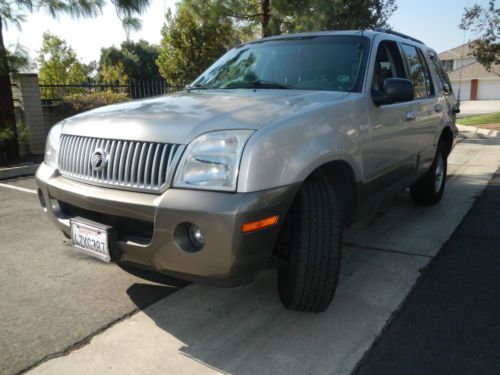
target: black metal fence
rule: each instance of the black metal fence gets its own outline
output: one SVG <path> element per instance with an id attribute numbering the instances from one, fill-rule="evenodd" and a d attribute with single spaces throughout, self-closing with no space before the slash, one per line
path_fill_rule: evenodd
<path id="1" fill-rule="evenodd" d="M 41 82 L 39 85 L 42 102 L 45 104 L 55 104 L 63 100 L 66 96 L 74 94 L 108 92 L 122 93 L 127 94 L 130 98 L 135 99 L 163 95 L 172 92 L 182 91 L 186 85 L 169 85 L 163 80 L 152 81 L 132 80 L 126 84 L 114 83 L 103 83 L 91 82 L 83 84 L 61 84 Z"/>

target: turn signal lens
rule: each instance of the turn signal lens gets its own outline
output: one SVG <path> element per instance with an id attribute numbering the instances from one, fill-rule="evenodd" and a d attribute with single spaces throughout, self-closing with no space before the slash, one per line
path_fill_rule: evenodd
<path id="1" fill-rule="evenodd" d="M 275 215 L 258 221 L 250 222 L 243 224 L 241 229 L 243 233 L 251 232 L 254 231 L 275 225 L 278 222 L 279 216 Z"/>

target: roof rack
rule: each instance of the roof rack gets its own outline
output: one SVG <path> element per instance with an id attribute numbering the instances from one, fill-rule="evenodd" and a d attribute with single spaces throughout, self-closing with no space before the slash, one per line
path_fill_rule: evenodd
<path id="1" fill-rule="evenodd" d="M 373 31 L 385 33 L 397 36 L 403 38 L 408 39 L 421 44 L 426 44 L 421 41 L 415 38 L 409 36 L 405 34 L 394 31 L 389 29 L 381 28 L 374 28 Z"/>

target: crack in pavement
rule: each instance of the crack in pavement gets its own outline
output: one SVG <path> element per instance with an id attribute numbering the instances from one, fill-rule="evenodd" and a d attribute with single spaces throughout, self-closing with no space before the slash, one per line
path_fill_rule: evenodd
<path id="1" fill-rule="evenodd" d="M 344 242 L 343 244 L 346 246 L 354 247 L 369 250 L 391 253 L 400 254 L 404 255 L 421 257 L 430 259 L 434 258 L 433 256 L 422 254 L 411 252 L 400 251 L 400 250 L 387 249 L 376 247 L 363 245 L 359 245 L 354 243 Z"/>
<path id="2" fill-rule="evenodd" d="M 108 329 L 125 320 L 136 314 L 138 312 L 142 309 L 136 308 L 129 312 L 114 320 L 95 331 L 91 333 L 87 336 L 64 349 L 47 355 L 41 359 L 26 367 L 18 372 L 16 374 L 24 374 L 33 369 L 50 360 L 60 357 L 68 355 L 72 352 L 88 345 L 94 337 L 104 332 Z"/>

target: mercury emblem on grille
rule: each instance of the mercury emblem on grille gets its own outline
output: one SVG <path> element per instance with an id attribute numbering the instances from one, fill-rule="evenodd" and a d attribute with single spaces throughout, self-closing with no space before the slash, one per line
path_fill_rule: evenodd
<path id="1" fill-rule="evenodd" d="M 94 172 L 98 172 L 102 171 L 105 167 L 107 163 L 108 160 L 107 155 L 105 151 L 101 149 L 96 149 L 92 154 L 90 158 L 90 162 L 92 169 Z"/>

